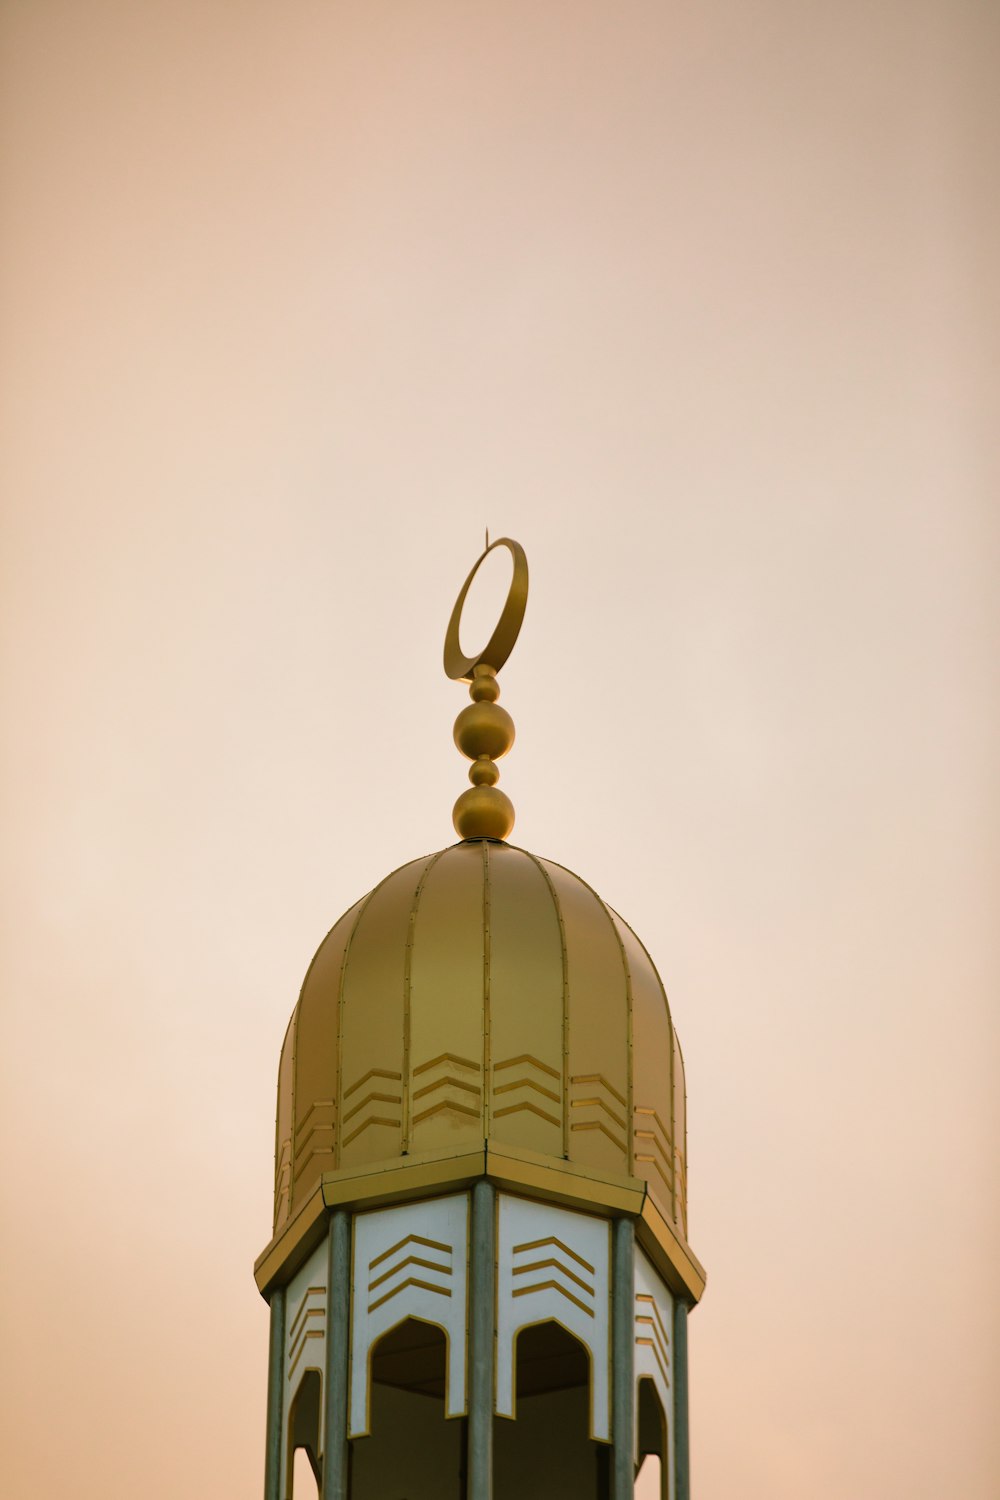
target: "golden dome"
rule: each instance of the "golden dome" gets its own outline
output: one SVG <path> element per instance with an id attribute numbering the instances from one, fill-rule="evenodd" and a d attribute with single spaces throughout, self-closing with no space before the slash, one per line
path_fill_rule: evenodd
<path id="1" fill-rule="evenodd" d="M 581 879 L 562 867 L 505 843 L 473 838 L 407 864 L 392 873 L 336 923 L 312 960 L 285 1038 L 279 1069 L 274 1226 L 276 1237 L 323 1182 L 408 1168 L 493 1147 L 522 1159 L 608 1184 L 639 1184 L 682 1245 L 686 1240 L 685 1101 L 683 1065 L 662 982 L 637 935 Z"/>

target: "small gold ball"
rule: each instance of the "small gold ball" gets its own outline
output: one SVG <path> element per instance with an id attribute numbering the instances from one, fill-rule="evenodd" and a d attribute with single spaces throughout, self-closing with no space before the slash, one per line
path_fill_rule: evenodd
<path id="1" fill-rule="evenodd" d="M 506 711 L 490 701 L 471 703 L 457 717 L 454 728 L 454 740 L 460 751 L 470 759 L 486 756 L 495 760 L 508 752 L 514 742 L 515 732 L 513 720 Z"/>
<path id="2" fill-rule="evenodd" d="M 500 694 L 500 690 L 496 675 L 492 668 L 481 665 L 474 668 L 474 677 L 469 689 L 470 696 L 474 702 L 486 701 L 495 702 Z"/>
<path id="3" fill-rule="evenodd" d="M 509 798 L 495 787 L 477 786 L 468 789 L 459 796 L 453 810 L 453 824 L 461 839 L 487 838 L 505 840 L 513 828 L 515 818 L 513 806 Z"/>
<path id="4" fill-rule="evenodd" d="M 469 780 L 474 786 L 485 785 L 492 786 L 496 784 L 499 779 L 499 769 L 489 757 L 484 755 L 479 757 L 474 761 L 469 770 Z"/>

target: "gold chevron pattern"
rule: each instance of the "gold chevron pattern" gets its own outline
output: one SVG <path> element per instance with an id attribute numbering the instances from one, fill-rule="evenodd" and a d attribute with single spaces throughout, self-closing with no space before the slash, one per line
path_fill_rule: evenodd
<path id="1" fill-rule="evenodd" d="M 322 1286 L 309 1286 L 289 1327 L 287 1346 L 287 1368 L 289 1381 L 294 1374 L 312 1340 L 322 1340 L 325 1335 L 326 1307 L 326 1289 Z"/>
<path id="2" fill-rule="evenodd" d="M 469 1059 L 445 1052 L 414 1067 L 412 1073 L 412 1122 L 414 1126 L 426 1119 L 446 1111 L 478 1119 L 481 1114 L 482 1087 L 479 1064 Z"/>
<path id="3" fill-rule="evenodd" d="M 655 1109 L 643 1106 L 636 1106 L 634 1112 L 634 1153 L 638 1170 L 646 1177 L 654 1171 L 662 1181 L 668 1196 L 673 1193 L 673 1152 L 670 1132 Z"/>
<path id="4" fill-rule="evenodd" d="M 412 1286 L 449 1298 L 452 1294 L 450 1285 L 453 1275 L 453 1250 L 448 1244 L 411 1233 L 369 1261 L 367 1289 L 369 1298 L 368 1309 L 369 1314 Z"/>
<path id="5" fill-rule="evenodd" d="M 334 1149 L 336 1106 L 333 1099 L 315 1101 L 295 1128 L 294 1141 L 294 1179 L 298 1180 L 307 1166 L 314 1157 L 326 1158 L 320 1169 L 325 1165 L 334 1166 Z"/>
<path id="6" fill-rule="evenodd" d="M 551 1236 L 541 1239 L 512 1246 L 512 1277 L 532 1278 L 514 1286 L 512 1296 L 516 1298 L 547 1290 L 553 1290 L 575 1305 L 588 1316 L 594 1317 L 595 1268 L 556 1236 Z"/>
<path id="7" fill-rule="evenodd" d="M 601 1074 L 571 1075 L 570 1088 L 571 1132 L 588 1131 L 600 1131 L 623 1153 L 627 1150 L 626 1100 Z"/>
<path id="8" fill-rule="evenodd" d="M 344 1091 L 343 1146 L 347 1145 L 373 1124 L 400 1128 L 402 1115 L 402 1085 L 400 1073 L 377 1069 L 371 1069 Z"/>
<path id="9" fill-rule="evenodd" d="M 561 1076 L 556 1070 L 530 1054 L 522 1054 L 493 1064 L 493 1101 L 492 1117 L 496 1119 L 522 1112 L 532 1113 L 556 1126 L 560 1126 Z"/>
<path id="10" fill-rule="evenodd" d="M 635 1293 L 635 1346 L 649 1348 L 668 1387 L 670 1383 L 669 1376 L 669 1335 L 653 1296 L 647 1293 Z"/>

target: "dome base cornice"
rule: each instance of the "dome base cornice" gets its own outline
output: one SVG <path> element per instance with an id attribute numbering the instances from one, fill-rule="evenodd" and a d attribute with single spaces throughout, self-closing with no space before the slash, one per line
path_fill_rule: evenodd
<path id="1" fill-rule="evenodd" d="M 257 1286 L 264 1297 L 291 1277 L 326 1234 L 328 1213 L 336 1208 L 372 1209 L 457 1191 L 484 1177 L 502 1190 L 608 1217 L 629 1217 L 635 1221 L 637 1237 L 672 1291 L 693 1304 L 699 1302 L 705 1287 L 705 1273 L 695 1255 L 660 1212 L 641 1178 L 607 1175 L 566 1162 L 561 1164 L 542 1154 L 486 1141 L 481 1149 L 456 1153 L 442 1150 L 324 1173 L 317 1187 L 257 1259 L 254 1270 Z"/>

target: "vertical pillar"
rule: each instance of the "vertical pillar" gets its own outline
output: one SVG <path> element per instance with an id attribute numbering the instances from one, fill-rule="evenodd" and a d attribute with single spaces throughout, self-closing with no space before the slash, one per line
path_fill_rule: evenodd
<path id="1" fill-rule="evenodd" d="M 612 1432 L 613 1446 L 610 1500 L 630 1500 L 634 1493 L 635 1473 L 634 1466 L 635 1444 L 634 1417 L 634 1224 L 631 1218 L 615 1219 L 613 1227 L 612 1332 Z"/>
<path id="2" fill-rule="evenodd" d="M 495 1189 L 484 1177 L 475 1183 L 471 1197 L 470 1270 L 468 1347 L 469 1401 L 467 1467 L 467 1500 L 493 1500 L 494 1352 L 495 1322 Z"/>
<path id="3" fill-rule="evenodd" d="M 267 1396 L 265 1472 L 264 1500 L 285 1500 L 282 1468 L 283 1382 L 283 1368 L 285 1333 L 285 1288 L 278 1288 L 272 1292 L 270 1300 L 270 1321 Z"/>
<path id="4" fill-rule="evenodd" d="M 326 1335 L 326 1378 L 324 1384 L 324 1450 L 322 1500 L 348 1500 L 348 1418 L 350 1289 L 351 1285 L 351 1221 L 348 1211 L 339 1209 L 332 1214 L 329 1226 Z"/>
<path id="5" fill-rule="evenodd" d="M 675 1496 L 675 1500 L 690 1500 L 689 1420 L 688 1407 L 688 1361 L 687 1328 L 688 1305 L 678 1296 L 674 1303 L 673 1333 L 674 1337 L 673 1360 L 674 1384 Z"/>

